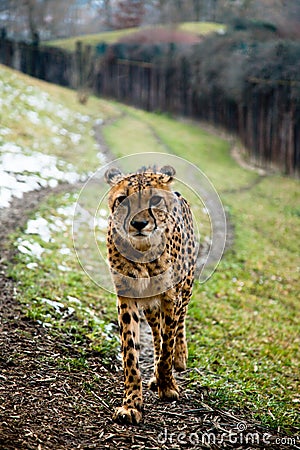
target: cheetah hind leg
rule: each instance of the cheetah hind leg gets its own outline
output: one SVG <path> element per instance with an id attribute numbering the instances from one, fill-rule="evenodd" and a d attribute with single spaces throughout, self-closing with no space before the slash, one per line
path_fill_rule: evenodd
<path id="1" fill-rule="evenodd" d="M 174 356 L 173 365 L 174 369 L 178 372 L 181 372 L 186 370 L 186 366 L 188 355 L 187 345 L 185 341 L 185 343 L 181 342 L 180 345 L 176 344 L 175 354 Z"/>

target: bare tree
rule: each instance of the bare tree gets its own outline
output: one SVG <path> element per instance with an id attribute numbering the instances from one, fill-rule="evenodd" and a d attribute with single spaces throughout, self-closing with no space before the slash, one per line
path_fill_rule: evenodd
<path id="1" fill-rule="evenodd" d="M 115 15 L 115 24 L 116 28 L 125 28 L 136 27 L 140 25 L 142 21 L 145 12 L 144 5 L 144 0 L 119 0 L 117 4 L 117 9 Z"/>
<path id="2" fill-rule="evenodd" d="M 112 4 L 111 0 L 104 0 L 103 2 L 104 20 L 105 25 L 110 28 L 112 27 L 112 22 L 113 24 L 112 17 Z"/>
<path id="3" fill-rule="evenodd" d="M 146 0 L 145 3 L 149 8 L 156 11 L 159 18 L 158 21 L 161 23 L 175 24 L 179 22 L 186 21 L 215 20 L 218 16 L 218 12 L 221 6 L 221 0 Z"/>
<path id="4" fill-rule="evenodd" d="M 201 17 L 201 0 L 193 0 L 192 4 L 193 8 L 193 16 L 195 21 L 200 21 Z"/>
<path id="5" fill-rule="evenodd" d="M 16 37 L 26 37 L 33 41 L 37 39 L 38 35 L 43 35 L 47 34 L 52 37 L 61 30 L 66 30 L 69 21 L 71 23 L 71 19 L 74 14 L 75 8 L 76 0 L 69 0 L 62 2 L 58 0 L 5 0 L 0 2 L 0 11 L 5 11 L 5 16 L 1 25 L 8 29 L 9 33 Z"/>
<path id="6" fill-rule="evenodd" d="M 36 0 L 23 0 L 23 4 L 25 12 L 26 16 L 27 14 L 28 28 L 30 33 L 30 37 L 32 41 L 34 41 L 38 40 L 38 21 L 41 10 L 38 10 L 40 5 L 38 4 Z"/>

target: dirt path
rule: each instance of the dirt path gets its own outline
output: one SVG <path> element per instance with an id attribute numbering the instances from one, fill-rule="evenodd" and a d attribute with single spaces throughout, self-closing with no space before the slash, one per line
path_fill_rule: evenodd
<path id="1" fill-rule="evenodd" d="M 91 352 L 87 341 L 78 346 L 69 334 L 57 334 L 28 319 L 14 296 L 18 286 L 6 276 L 7 261 L 13 260 L 14 251 L 9 245 L 7 235 L 26 224 L 28 214 L 38 207 L 40 201 L 50 193 L 49 189 L 27 194 L 22 200 L 15 200 L 9 209 L 0 210 L 0 412 L 0 450 L 101 449 L 129 449 L 232 448 L 259 448 L 278 449 L 287 447 L 275 443 L 276 434 L 266 430 L 241 412 L 221 411 L 210 406 L 209 392 L 196 383 L 190 384 L 190 371 L 181 374 L 178 381 L 182 391 L 180 401 L 169 404 L 160 402 L 156 395 L 147 390 L 146 381 L 151 372 L 151 353 L 149 345 L 149 334 L 146 333 L 141 352 L 144 356 L 141 361 L 141 369 L 144 376 L 145 412 L 143 421 L 138 427 L 118 425 L 111 421 L 112 410 L 121 402 L 123 387 L 121 364 L 113 359 L 109 365 L 103 363 L 99 355 Z M 79 369 L 72 365 L 72 361 L 79 359 L 83 351 L 88 365 Z M 69 190 L 70 186 L 60 186 L 57 190 Z"/>

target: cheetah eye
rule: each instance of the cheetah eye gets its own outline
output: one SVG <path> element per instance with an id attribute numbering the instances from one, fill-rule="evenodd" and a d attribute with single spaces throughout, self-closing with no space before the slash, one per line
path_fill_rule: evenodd
<path id="1" fill-rule="evenodd" d="M 162 201 L 162 197 L 157 195 L 154 195 L 150 200 L 150 206 L 155 206 L 153 207 L 160 205 L 158 204 Z"/>
<path id="2" fill-rule="evenodd" d="M 113 206 L 113 210 L 128 198 L 124 195 L 120 195 L 122 196 L 117 197 L 115 201 L 114 202 Z"/>
<path id="3" fill-rule="evenodd" d="M 116 202 L 119 204 L 121 204 L 127 197 L 125 195 L 117 197 Z"/>

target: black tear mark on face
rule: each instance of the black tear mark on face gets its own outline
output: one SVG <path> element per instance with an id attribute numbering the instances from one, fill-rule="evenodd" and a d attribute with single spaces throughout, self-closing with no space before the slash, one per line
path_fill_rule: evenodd
<path id="1" fill-rule="evenodd" d="M 112 210 L 114 211 L 116 208 L 118 206 L 124 202 L 126 201 L 127 197 L 126 195 L 122 195 L 118 196 L 115 200 L 113 204 Z M 126 206 L 128 205 L 124 203 L 124 206 Z"/>

